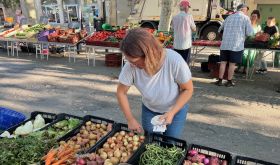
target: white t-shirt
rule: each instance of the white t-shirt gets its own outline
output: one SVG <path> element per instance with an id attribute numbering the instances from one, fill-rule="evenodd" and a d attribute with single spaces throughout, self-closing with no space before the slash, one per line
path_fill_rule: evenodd
<path id="1" fill-rule="evenodd" d="M 179 88 L 178 84 L 187 83 L 191 78 L 191 73 L 189 68 L 187 64 L 183 59 L 180 54 L 170 49 L 166 49 L 166 55 L 164 63 L 159 71 L 154 75 L 150 76 L 142 69 L 135 67 L 128 62 L 124 66 L 119 76 L 119 82 L 127 86 L 135 85 L 140 92 L 142 96 L 142 101 L 145 106 L 151 110 L 155 112 L 163 113 L 169 111 L 175 103 L 179 95 Z"/>
<path id="2" fill-rule="evenodd" d="M 181 11 L 178 15 L 174 16 L 172 20 L 172 25 L 174 32 L 174 42 L 173 46 L 175 49 L 182 50 L 189 49 L 192 45 L 192 29 L 195 29 L 196 27 L 195 23 L 194 22 L 193 17 L 192 15 L 185 12 Z"/>

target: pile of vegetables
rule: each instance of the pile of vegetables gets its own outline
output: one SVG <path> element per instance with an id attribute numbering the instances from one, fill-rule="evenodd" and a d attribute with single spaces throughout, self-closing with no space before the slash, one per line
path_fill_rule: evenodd
<path id="1" fill-rule="evenodd" d="M 146 147 L 146 151 L 143 153 L 142 154 L 140 158 L 139 165 L 172 165 L 177 164 L 178 160 L 184 155 L 184 150 L 174 146 L 170 148 L 168 148 L 162 147 L 157 144 L 147 144 Z"/>
<path id="2" fill-rule="evenodd" d="M 43 136 L 42 132 L 34 132 L 28 136 L 17 138 L 4 138 L 0 139 L 0 146 L 1 150 L 0 155 L 0 164 L 3 165 L 17 165 L 30 164 L 39 162 L 42 156 L 49 151 L 51 147 L 55 145 L 56 141 L 53 139 L 49 139 Z"/>
<path id="3" fill-rule="evenodd" d="M 75 156 L 77 152 L 77 151 L 74 147 L 67 145 L 62 145 L 59 147 L 54 149 L 52 148 L 42 159 L 44 162 L 45 160 L 45 165 L 56 165 L 67 164 L 71 164 L 75 163 Z"/>
<path id="4" fill-rule="evenodd" d="M 97 124 L 90 121 L 87 121 L 84 126 L 82 126 L 78 134 L 77 134 L 71 138 L 66 142 L 65 141 L 61 141 L 60 144 L 63 145 L 68 144 L 66 145 L 72 146 L 76 149 L 80 151 L 83 150 L 83 151 L 89 149 L 90 147 L 95 145 L 97 141 L 101 139 L 104 136 L 108 134 L 108 132 L 112 130 L 112 124 Z"/>
<path id="5" fill-rule="evenodd" d="M 144 141 L 145 137 L 141 135 L 137 135 L 131 132 L 120 131 L 120 132 L 115 133 L 113 137 L 108 138 L 106 142 L 103 144 L 102 148 L 98 149 L 96 156 L 97 156 L 101 157 L 104 161 L 104 165 L 115 165 L 119 163 L 123 163 L 127 162 L 129 158 L 130 158 L 134 151 L 136 151 Z"/>
<path id="6" fill-rule="evenodd" d="M 0 137 L 9 137 L 7 138 L 15 137 L 21 135 L 27 135 L 33 132 L 34 132 L 39 129 L 40 129 L 47 125 L 46 124 L 44 119 L 39 113 L 35 118 L 35 120 L 33 121 L 29 121 L 15 129 L 14 134 L 10 135 L 11 134 L 7 131 L 6 131 L 0 135 Z"/>
<path id="7" fill-rule="evenodd" d="M 185 160 L 184 165 L 226 165 L 229 163 L 225 160 L 220 160 L 218 157 L 214 156 L 208 156 L 200 153 L 196 150 L 190 150 L 188 151 L 187 160 Z"/>
<path id="8" fill-rule="evenodd" d="M 67 133 L 75 128 L 79 125 L 81 121 L 79 119 L 71 118 L 70 119 L 66 119 L 58 122 L 47 129 L 44 134 L 49 137 L 52 138 L 57 139 L 63 136 Z"/>
<path id="9" fill-rule="evenodd" d="M 112 35 L 112 32 L 104 31 L 100 31 L 95 33 L 94 34 L 86 40 L 89 42 L 100 41 L 105 41 L 108 37 Z"/>

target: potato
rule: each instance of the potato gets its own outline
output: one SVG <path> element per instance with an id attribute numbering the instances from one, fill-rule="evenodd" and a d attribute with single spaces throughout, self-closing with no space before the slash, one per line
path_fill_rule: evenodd
<path id="1" fill-rule="evenodd" d="M 89 142 L 90 146 L 94 146 L 96 143 L 96 141 L 94 140 L 92 140 Z"/>
<path id="2" fill-rule="evenodd" d="M 65 145 L 67 143 L 64 141 L 60 141 L 59 144 L 61 145 Z"/>
<path id="3" fill-rule="evenodd" d="M 89 124 L 87 127 L 86 125 L 86 130 L 89 131 L 91 131 L 91 126 Z"/>
<path id="4" fill-rule="evenodd" d="M 81 146 L 77 144 L 73 147 L 76 149 L 80 149 L 81 147 Z"/>
<path id="5" fill-rule="evenodd" d="M 91 125 L 91 129 L 92 131 L 96 130 L 96 126 L 95 125 Z"/>
<path id="6" fill-rule="evenodd" d="M 96 124 L 96 128 L 99 128 L 97 129 L 101 128 L 101 124 Z"/>
<path id="7" fill-rule="evenodd" d="M 107 129 L 107 126 L 105 124 L 101 124 L 101 128 L 105 130 Z"/>
<path id="8" fill-rule="evenodd" d="M 91 133 L 89 136 L 89 139 L 92 140 L 96 140 L 97 139 L 97 135 Z"/>
<path id="9" fill-rule="evenodd" d="M 91 121 L 87 121 L 86 124 L 86 126 L 88 126 L 92 125 L 92 122 Z"/>
<path id="10" fill-rule="evenodd" d="M 86 130 L 84 130 L 83 133 L 85 135 L 89 135 L 89 132 Z"/>
<path id="11" fill-rule="evenodd" d="M 85 130 L 86 128 L 87 127 L 83 126 L 82 125 L 81 130 Z"/>

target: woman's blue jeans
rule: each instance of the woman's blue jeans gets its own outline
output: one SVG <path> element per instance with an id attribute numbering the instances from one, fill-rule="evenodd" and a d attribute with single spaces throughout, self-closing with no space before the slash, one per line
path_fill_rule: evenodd
<path id="1" fill-rule="evenodd" d="M 163 133 L 164 135 L 176 138 L 180 138 L 180 136 L 181 136 L 185 126 L 187 114 L 187 112 L 189 108 L 189 104 L 187 104 L 175 115 L 171 124 L 167 126 L 167 130 Z M 153 125 L 151 124 L 151 120 L 154 116 L 161 115 L 163 114 L 161 113 L 154 112 L 150 110 L 143 104 L 142 105 L 142 123 L 143 129 L 149 133 L 153 133 Z"/>

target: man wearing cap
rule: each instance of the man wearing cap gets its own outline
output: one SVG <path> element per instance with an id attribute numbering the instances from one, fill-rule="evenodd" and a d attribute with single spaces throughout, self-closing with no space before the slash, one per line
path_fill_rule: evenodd
<path id="1" fill-rule="evenodd" d="M 228 62 L 229 64 L 228 75 L 227 80 L 228 80 L 226 84 L 224 84 L 228 87 L 232 87 L 236 85 L 232 82 L 232 80 L 236 64 L 241 63 L 244 48 L 244 44 L 246 36 L 249 36 L 253 34 L 253 28 L 252 28 L 250 19 L 247 15 L 249 9 L 247 5 L 243 4 L 241 4 L 237 6 L 237 10 L 239 10 L 234 14 L 233 14 L 228 17 L 227 18 L 222 25 L 219 30 L 220 34 L 223 31 L 222 42 L 220 49 L 220 60 L 221 60 L 219 72 L 219 79 L 216 83 L 216 85 L 220 86 L 224 85 L 222 81 L 224 76 L 225 69 Z"/>
<path id="2" fill-rule="evenodd" d="M 188 64 L 189 64 L 190 55 L 192 43 L 192 31 L 196 31 L 196 26 L 193 19 L 192 15 L 188 13 L 190 6 L 190 2 L 187 0 L 182 0 L 179 5 L 180 9 L 180 13 L 173 17 L 172 21 L 172 25 L 174 33 L 174 42 L 173 46 L 175 51 L 179 53 Z"/>

